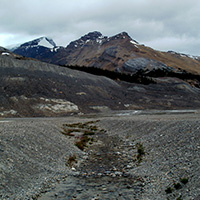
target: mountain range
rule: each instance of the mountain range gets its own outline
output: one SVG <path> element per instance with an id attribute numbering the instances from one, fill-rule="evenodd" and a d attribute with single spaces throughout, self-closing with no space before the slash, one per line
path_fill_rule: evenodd
<path id="1" fill-rule="evenodd" d="M 95 31 L 89 33 L 74 41 L 65 47 L 57 46 L 53 40 L 46 37 L 42 37 L 22 44 L 16 48 L 11 50 L 15 53 L 28 57 L 35 58 L 45 62 L 56 64 L 85 66 L 90 67 L 94 67 L 116 71 L 123 72 L 134 73 L 140 70 L 148 71 L 152 69 L 156 70 L 158 68 L 162 69 L 164 68 L 170 70 L 185 70 L 192 73 L 200 74 L 200 57 L 183 54 L 171 51 L 165 52 L 157 51 L 151 48 L 141 44 L 134 40 L 125 32 L 123 32 L 111 37 L 104 36 L 99 32 Z"/>
<path id="2" fill-rule="evenodd" d="M 79 114 L 84 113 L 111 110 L 134 109 L 197 109 L 200 105 L 200 58 L 170 51 L 168 52 L 160 52 L 139 43 L 124 32 L 111 37 L 103 36 L 99 31 L 91 32 L 72 42 L 65 47 L 57 46 L 52 39 L 45 37 L 41 37 L 32 41 L 29 41 L 10 50 L 0 47 L 0 116 L 60 116 L 75 113 Z"/>
<path id="3" fill-rule="evenodd" d="M 165 52 L 157 51 L 144 45 L 140 44 L 129 36 L 127 32 L 123 32 L 111 37 L 104 36 L 99 32 L 95 31 L 89 33 L 74 41 L 65 47 L 57 46 L 53 40 L 46 37 L 42 37 L 32 41 L 27 42 L 12 50 L 14 53 L 37 59 L 41 61 L 53 64 L 68 66 L 84 67 L 92 67 L 98 69 L 102 69 L 130 75 L 139 74 L 143 76 L 153 77 L 158 76 L 167 77 L 165 76 L 179 77 L 177 78 L 184 77 L 185 81 L 194 86 L 194 85 L 199 87 L 200 63 L 200 57 L 183 54 L 171 51 Z M 191 74 L 195 75 L 195 79 L 192 75 Z"/>

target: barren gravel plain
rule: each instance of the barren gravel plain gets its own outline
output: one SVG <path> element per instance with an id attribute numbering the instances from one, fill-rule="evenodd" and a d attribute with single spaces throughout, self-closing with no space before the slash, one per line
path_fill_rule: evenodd
<path id="1" fill-rule="evenodd" d="M 142 111 L 119 111 L 106 113 L 58 118 L 24 118 L 0 119 L 0 199 L 22 200 L 29 199 L 50 200 L 57 199 L 62 200 L 75 199 L 79 200 L 92 199 L 101 199 L 102 200 L 111 199 L 166 200 L 200 200 L 200 111 L 190 110 L 192 111 Z"/>

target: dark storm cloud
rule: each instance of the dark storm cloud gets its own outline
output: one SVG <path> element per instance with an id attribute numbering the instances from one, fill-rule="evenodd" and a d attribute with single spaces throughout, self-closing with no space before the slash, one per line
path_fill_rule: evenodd
<path id="1" fill-rule="evenodd" d="M 200 44 L 199 33 L 200 27 L 199 23 L 200 16 L 199 12 L 200 4 L 200 0 L 167 0 L 163 1 L 157 0 L 97 0 L 55 0 L 4 0 L 0 0 L 0 15 L 1 19 L 0 24 L 0 45 L 22 42 L 24 40 L 45 35 L 53 38 L 58 45 L 66 45 L 72 40 L 76 39 L 90 31 L 97 30 L 108 36 L 116 34 L 123 31 L 127 31 L 131 37 L 146 45 L 162 50 L 174 50 L 191 54 L 200 55 L 200 51 L 198 47 Z"/>

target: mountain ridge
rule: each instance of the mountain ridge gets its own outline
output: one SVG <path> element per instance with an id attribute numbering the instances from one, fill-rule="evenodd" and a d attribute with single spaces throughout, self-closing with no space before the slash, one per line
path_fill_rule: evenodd
<path id="1" fill-rule="evenodd" d="M 180 78 L 193 87 L 200 87 L 200 57 L 183 54 L 172 51 L 164 52 L 158 51 L 137 42 L 130 37 L 127 32 L 122 32 L 110 37 L 105 36 L 98 31 L 88 33 L 76 40 L 71 42 L 65 47 L 45 48 L 47 47 L 33 48 L 28 49 L 24 48 L 15 50 L 14 52 L 21 55 L 34 58 L 48 63 L 76 68 L 78 70 L 82 69 L 79 67 L 90 68 L 81 71 L 94 72 L 92 68 L 106 70 L 124 74 L 134 75 L 132 79 L 139 75 L 148 79 L 155 79 L 152 81 L 157 82 L 156 77 L 173 77 Z"/>
<path id="2" fill-rule="evenodd" d="M 48 48 L 45 49 L 41 47 L 41 50 L 35 48 L 29 51 L 25 49 L 19 48 L 14 50 L 13 52 L 24 56 L 29 57 L 35 58 L 45 62 L 56 64 L 67 65 L 75 65 L 100 68 L 115 71 L 132 73 L 136 70 L 130 71 L 130 69 L 126 71 L 127 64 L 134 63 L 132 69 L 137 64 L 141 65 L 144 63 L 138 63 L 138 59 L 134 64 L 135 59 L 142 58 L 147 60 L 145 61 L 147 65 L 151 65 L 151 63 L 157 61 L 164 64 L 177 70 L 185 70 L 191 73 L 200 74 L 200 57 L 196 56 L 192 56 L 185 54 L 179 53 L 172 51 L 164 52 L 155 50 L 142 44 L 140 44 L 135 40 L 130 37 L 127 32 L 122 32 L 113 36 L 109 37 L 103 35 L 99 31 L 94 31 L 84 35 L 78 39 L 71 42 L 65 47 L 60 46 L 60 47 L 55 46 L 52 49 Z"/>

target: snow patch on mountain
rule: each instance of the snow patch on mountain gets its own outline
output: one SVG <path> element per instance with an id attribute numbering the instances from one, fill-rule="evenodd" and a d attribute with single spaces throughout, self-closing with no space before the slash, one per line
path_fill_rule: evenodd
<path id="1" fill-rule="evenodd" d="M 50 51 L 52 52 L 56 52 L 61 48 L 63 48 L 61 46 L 57 46 L 53 48 L 52 47 Z"/>
<path id="2" fill-rule="evenodd" d="M 43 46 L 49 48 L 55 47 L 57 45 L 52 41 L 54 40 L 44 37 L 40 38 L 40 39 L 38 43 L 39 46 Z"/>
<path id="3" fill-rule="evenodd" d="M 9 56 L 11 54 L 7 52 L 2 52 L 1 55 L 5 56 Z"/>
<path id="4" fill-rule="evenodd" d="M 20 47 L 30 48 L 42 46 L 48 48 L 52 48 L 56 47 L 56 45 L 54 41 L 50 38 L 44 37 L 40 37 L 40 38 L 30 41 L 21 45 Z"/>
<path id="5" fill-rule="evenodd" d="M 138 46 L 136 46 L 140 44 L 138 42 L 134 40 L 130 40 L 130 43 L 134 45 L 135 48 L 138 48 Z"/>
<path id="6" fill-rule="evenodd" d="M 199 56 L 193 56 L 188 54 L 180 53 L 173 51 L 168 51 L 168 53 L 169 53 L 183 57 L 188 57 L 194 59 L 199 60 L 200 58 Z"/>
<path id="7" fill-rule="evenodd" d="M 34 40 L 21 44 L 15 44 L 7 46 L 7 49 L 11 50 L 12 51 L 13 51 L 21 47 L 25 47 L 26 49 L 36 47 L 42 46 L 48 48 L 54 48 L 56 47 L 56 43 L 50 38 L 46 37 L 41 37 L 39 38 L 38 38 Z"/>
<path id="8" fill-rule="evenodd" d="M 135 45 L 138 45 L 138 42 L 137 42 L 133 40 L 132 40 L 129 42 Z"/>

